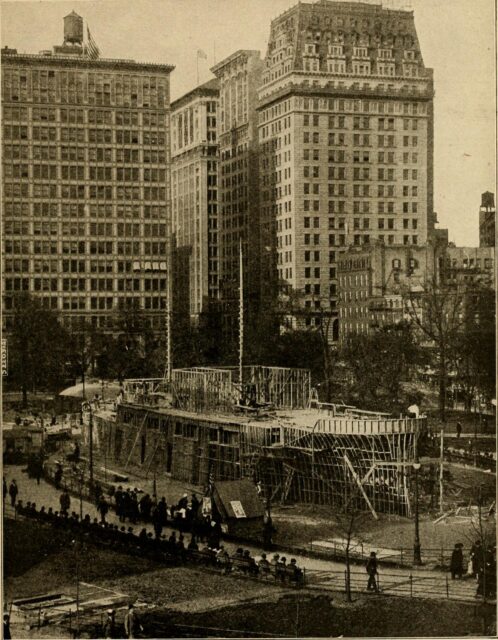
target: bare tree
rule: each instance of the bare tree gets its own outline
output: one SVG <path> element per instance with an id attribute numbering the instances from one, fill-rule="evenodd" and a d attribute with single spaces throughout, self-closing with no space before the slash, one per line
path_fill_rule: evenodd
<path id="1" fill-rule="evenodd" d="M 334 333 L 334 324 L 337 318 L 330 306 L 330 300 L 324 296 L 313 295 L 311 300 L 304 301 L 305 292 L 297 290 L 288 289 L 284 295 L 280 297 L 279 314 L 285 323 L 286 318 L 301 328 L 314 333 L 319 337 L 323 364 L 323 381 L 325 385 L 325 398 L 327 402 L 331 402 L 335 366 L 337 361 L 334 343 L 337 337 Z M 307 307 L 306 302 L 310 303 Z"/>
<path id="2" fill-rule="evenodd" d="M 404 295 L 407 302 L 406 308 L 411 319 L 434 351 L 436 363 L 439 391 L 439 409 L 440 419 L 444 422 L 446 418 L 446 399 L 448 375 L 454 362 L 458 336 L 465 322 L 464 310 L 468 291 L 468 286 L 464 283 L 449 283 L 441 281 L 436 274 L 425 281 L 420 288 L 405 290 Z"/>

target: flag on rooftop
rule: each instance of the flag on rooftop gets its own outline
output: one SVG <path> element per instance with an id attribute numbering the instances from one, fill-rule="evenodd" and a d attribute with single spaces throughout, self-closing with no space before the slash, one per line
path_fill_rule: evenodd
<path id="1" fill-rule="evenodd" d="M 197 52 L 197 57 L 201 59 L 206 59 L 207 61 L 207 55 L 202 49 L 198 49 Z"/>
<path id="2" fill-rule="evenodd" d="M 98 47 L 92 37 L 88 25 L 87 27 L 87 45 L 86 50 L 88 58 L 95 60 L 100 57 L 100 52 Z"/>

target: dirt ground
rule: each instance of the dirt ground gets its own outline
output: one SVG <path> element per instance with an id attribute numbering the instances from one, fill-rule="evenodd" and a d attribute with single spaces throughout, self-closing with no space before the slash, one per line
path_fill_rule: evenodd
<path id="1" fill-rule="evenodd" d="M 395 636 L 400 637 L 480 635 L 494 623 L 490 611 L 474 610 L 474 606 L 458 603 L 382 596 L 354 595 L 354 603 L 345 603 L 343 593 L 296 591 L 239 577 L 225 576 L 195 568 L 185 567 L 158 568 L 153 562 L 87 546 L 79 552 L 80 580 L 115 589 L 126 594 L 138 604 L 145 637 L 186 637 L 227 636 L 250 637 L 255 634 L 309 637 L 343 636 Z M 64 545 L 54 548 L 51 544 L 49 531 L 35 533 L 25 522 L 7 521 L 5 559 L 5 599 L 74 588 L 75 578 L 75 556 L 73 550 Z M 52 625 L 26 633 L 17 628 L 15 637 L 71 637 L 65 628 Z M 82 620 L 82 637 L 101 638 L 101 614 Z M 121 629 L 124 611 L 120 609 L 117 613 L 118 628 Z"/>

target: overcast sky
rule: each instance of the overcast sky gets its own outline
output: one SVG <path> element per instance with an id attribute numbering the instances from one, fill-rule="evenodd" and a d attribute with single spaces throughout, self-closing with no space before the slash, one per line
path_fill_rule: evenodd
<path id="1" fill-rule="evenodd" d="M 1 43 L 30 54 L 63 42 L 63 17 L 73 9 L 86 20 L 103 57 L 172 63 L 176 68 L 171 77 L 172 99 L 178 97 L 196 85 L 197 67 L 196 53 L 199 48 L 207 54 L 208 60 L 199 60 L 199 81 L 205 81 L 212 77 L 209 67 L 240 48 L 259 49 L 265 55 L 271 19 L 297 3 L 293 0 L 44 0 L 36 2 L 25 0 L 10 2 L 3 0 L 1 4 Z M 411 0 L 425 65 L 435 69 L 435 206 L 441 227 L 449 227 L 451 240 L 462 246 L 478 245 L 478 211 L 481 193 L 486 190 L 495 191 L 495 109 L 494 0 Z M 408 0 L 390 0 L 389 4 L 406 9 Z"/>

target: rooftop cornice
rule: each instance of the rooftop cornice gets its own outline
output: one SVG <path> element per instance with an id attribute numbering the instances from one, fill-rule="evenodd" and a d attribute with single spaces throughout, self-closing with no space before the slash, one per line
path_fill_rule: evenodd
<path id="1" fill-rule="evenodd" d="M 397 89 L 399 90 L 387 89 L 381 90 L 377 88 L 368 89 L 347 87 L 331 87 L 309 86 L 299 85 L 292 83 L 259 100 L 257 110 L 264 108 L 276 101 L 289 94 L 309 97 L 314 96 L 324 97 L 365 98 L 399 99 L 428 101 L 434 97 L 434 91 L 431 89 L 422 93 L 409 90 Z"/>
<path id="2" fill-rule="evenodd" d="M 258 50 L 246 50 L 242 49 L 235 52 L 212 67 L 210 69 L 211 72 L 215 74 L 221 70 L 224 67 L 237 60 L 238 58 L 243 57 L 258 56 L 256 57 L 261 58 L 261 52 Z"/>
<path id="3" fill-rule="evenodd" d="M 194 88 L 171 103 L 171 109 L 173 110 L 179 108 L 184 105 L 187 104 L 195 98 L 200 97 L 219 97 L 219 82 L 218 78 L 213 78 L 207 82 Z"/>
<path id="4" fill-rule="evenodd" d="M 1 59 L 3 64 L 7 64 L 12 61 L 14 63 L 24 63 L 28 65 L 40 65 L 64 67 L 91 68 L 100 69 L 104 68 L 115 69 L 124 69 L 140 71 L 150 70 L 156 72 L 170 73 L 175 69 L 174 65 L 143 62 L 137 62 L 133 60 L 119 59 L 101 58 L 94 60 L 81 56 L 82 57 L 51 55 L 10 53 L 2 51 Z"/>

